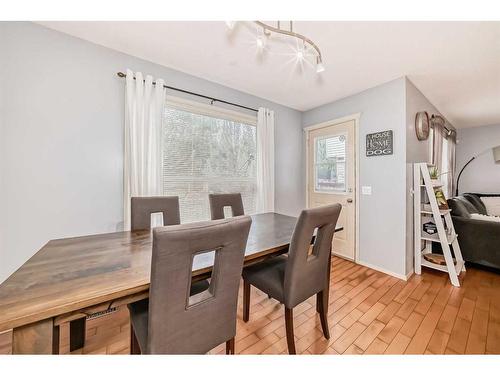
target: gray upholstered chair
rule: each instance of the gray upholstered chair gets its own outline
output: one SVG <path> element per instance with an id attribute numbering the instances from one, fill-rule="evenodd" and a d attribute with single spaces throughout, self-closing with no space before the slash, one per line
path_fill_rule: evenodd
<path id="1" fill-rule="evenodd" d="M 149 230 L 151 227 L 151 213 L 162 213 L 164 226 L 180 224 L 180 220 L 179 201 L 177 196 L 160 196 L 158 197 L 131 197 L 131 230 Z M 86 318 L 81 318 L 70 322 L 70 351 L 79 349 L 84 346 L 86 330 Z M 194 286 L 198 289 L 208 289 L 208 281 L 203 281 Z"/>
<path id="2" fill-rule="evenodd" d="M 142 230 L 151 228 L 151 214 L 156 213 L 163 213 L 163 226 L 180 224 L 180 219 L 179 200 L 177 196 L 159 196 L 157 197 L 131 197 L 131 230 Z"/>
<path id="3" fill-rule="evenodd" d="M 244 215 L 244 210 L 243 205 L 242 198 L 240 193 L 233 193 L 229 194 L 209 194 L 209 199 L 211 215 L 211 219 L 214 220 L 222 219 L 225 217 L 224 212 L 224 207 L 231 207 L 233 217 L 238 216 Z"/>
<path id="4" fill-rule="evenodd" d="M 234 353 L 234 339 L 236 332 L 237 299 L 247 239 L 251 223 L 250 217 L 245 216 L 221 220 L 158 228 L 153 229 L 153 246 L 149 300 L 128 305 L 131 315 L 131 353 L 139 352 L 151 354 L 198 354 L 205 353 L 222 343 L 226 342 L 226 353 Z M 210 287 L 198 293 L 191 287 L 193 258 L 211 251 L 215 251 Z"/>
<path id="5" fill-rule="evenodd" d="M 285 305 L 285 320 L 288 350 L 290 354 L 295 354 L 295 347 L 293 325 L 293 308 L 312 296 L 317 295 L 317 309 L 319 313 L 324 336 L 329 340 L 329 332 L 327 319 L 328 297 L 328 284 L 330 268 L 331 247 L 336 224 L 341 210 L 341 204 L 336 204 L 303 210 L 299 217 L 292 237 L 288 255 L 278 256 L 246 268 L 243 271 L 244 288 L 243 305 L 243 319 L 246 323 L 249 319 L 250 297 L 250 286 L 252 285 Z M 317 228 L 316 236 L 313 234 Z M 314 237 L 314 243 L 310 243 Z"/>

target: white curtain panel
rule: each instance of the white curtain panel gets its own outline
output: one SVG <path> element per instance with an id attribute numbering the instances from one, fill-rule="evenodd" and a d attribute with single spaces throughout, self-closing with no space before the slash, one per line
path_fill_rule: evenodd
<path id="1" fill-rule="evenodd" d="M 439 169 L 439 173 L 442 173 L 441 168 L 443 156 L 442 154 L 443 150 L 443 143 L 444 139 L 442 126 L 436 124 L 433 128 L 433 140 L 432 151 L 433 149 L 432 156 L 432 163 Z"/>
<path id="2" fill-rule="evenodd" d="M 274 112 L 265 108 L 259 108 L 258 112 L 257 131 L 257 164 L 256 168 L 257 180 L 257 190 L 256 209 L 257 213 L 274 212 L 274 195 L 275 191 L 274 170 Z"/>
<path id="3" fill-rule="evenodd" d="M 448 172 L 449 172 L 446 176 L 446 181 L 448 192 L 450 198 L 455 195 L 455 179 L 456 157 L 456 140 L 455 136 L 451 136 L 447 139 L 448 145 L 447 149 L 448 153 L 447 157 L 448 167 Z"/>
<path id="4" fill-rule="evenodd" d="M 153 79 L 149 74 L 144 78 L 142 73 L 127 70 L 126 81 L 125 127 L 124 146 L 124 230 L 130 230 L 130 203 L 131 197 L 144 196 L 153 196 L 162 195 L 162 170 L 161 166 L 162 152 L 161 136 L 162 132 L 162 119 L 165 105 L 166 93 L 163 80 L 159 79 L 153 85 Z M 151 225 L 155 226 L 159 224 L 156 217 Z"/>

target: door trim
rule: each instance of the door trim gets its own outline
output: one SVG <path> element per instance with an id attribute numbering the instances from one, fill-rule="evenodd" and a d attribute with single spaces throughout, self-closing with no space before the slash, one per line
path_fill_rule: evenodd
<path id="1" fill-rule="evenodd" d="M 359 135 L 359 121 L 362 113 L 356 113 L 354 114 L 320 123 L 311 125 L 303 128 L 304 134 L 305 152 L 306 156 L 305 181 L 306 207 L 309 208 L 309 177 L 309 133 L 310 131 L 332 126 L 351 121 L 354 121 L 354 141 L 355 165 L 355 187 L 356 191 L 355 196 L 355 243 L 354 262 L 358 264 L 359 254 L 359 212 L 360 192 L 359 169 L 360 155 L 358 135 Z"/>

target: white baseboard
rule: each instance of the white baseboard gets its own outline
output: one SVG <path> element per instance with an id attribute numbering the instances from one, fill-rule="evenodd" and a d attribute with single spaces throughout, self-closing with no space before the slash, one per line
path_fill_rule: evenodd
<path id="1" fill-rule="evenodd" d="M 414 273 L 414 269 L 412 268 L 406 276 L 406 280 L 408 280 Z"/>
<path id="2" fill-rule="evenodd" d="M 352 262 L 355 262 L 353 258 L 350 258 L 344 255 L 339 254 L 333 251 L 332 250 L 332 255 L 339 258 Z"/>
<path id="3" fill-rule="evenodd" d="M 375 270 L 384 273 L 402 280 L 407 281 L 409 278 L 413 273 L 413 271 L 407 275 L 395 273 L 395 272 L 387 270 L 378 266 L 377 266 L 361 261 L 358 260 L 356 263 L 361 265 Z"/>

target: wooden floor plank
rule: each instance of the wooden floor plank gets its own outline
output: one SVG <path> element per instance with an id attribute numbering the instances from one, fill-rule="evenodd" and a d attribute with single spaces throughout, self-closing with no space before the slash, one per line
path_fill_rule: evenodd
<path id="1" fill-rule="evenodd" d="M 453 328 L 457 314 L 458 314 L 458 307 L 450 305 L 446 305 L 446 306 L 440 319 L 438 323 L 437 329 L 441 330 L 443 332 L 450 334 Z"/>
<path id="2" fill-rule="evenodd" d="M 405 320 L 400 318 L 396 316 L 394 316 L 385 326 L 382 331 L 381 331 L 377 337 L 381 340 L 388 344 L 392 341 L 397 334 L 405 323 Z"/>
<path id="3" fill-rule="evenodd" d="M 329 340 L 324 339 L 316 309 L 314 296 L 294 308 L 295 343 L 298 353 L 307 354 L 399 354 L 404 353 L 443 354 L 500 354 L 500 275 L 472 268 L 461 279 L 462 287 L 456 288 L 451 285 L 445 274 L 426 270 L 419 276 L 414 276 L 406 282 L 339 258 L 334 257 L 332 263 L 328 322 L 331 336 Z M 287 347 L 283 306 L 255 288 L 251 288 L 250 322 L 242 322 L 242 296 L 240 291 L 237 316 L 236 352 L 243 354 L 287 354 Z M 71 354 L 126 354 L 129 350 L 129 324 L 128 309 L 122 308 L 116 312 L 96 319 L 88 320 L 85 347 Z M 62 324 L 60 334 L 60 353 L 69 353 L 69 324 Z M 0 353 L 10 354 L 11 342 L 11 332 L 0 333 Z M 225 354 L 225 343 L 211 350 L 209 354 Z"/>
<path id="4" fill-rule="evenodd" d="M 449 339 L 447 347 L 457 353 L 463 354 L 465 351 L 471 324 L 471 322 L 463 318 L 457 317 Z"/>
<path id="5" fill-rule="evenodd" d="M 383 354 L 386 350 L 388 346 L 388 344 L 377 337 L 376 337 L 364 353 L 365 354 Z"/>
<path id="6" fill-rule="evenodd" d="M 345 331 L 343 335 L 339 336 L 341 337 L 335 341 L 332 346 L 335 351 L 341 354 L 345 352 L 350 345 L 354 343 L 354 342 L 358 337 L 366 328 L 366 326 L 356 321 L 349 329 Z"/>
<path id="7" fill-rule="evenodd" d="M 371 324 L 376 318 L 385 308 L 386 306 L 381 303 L 377 302 L 364 314 L 358 319 L 360 323 L 361 323 L 367 326 Z"/>
<path id="8" fill-rule="evenodd" d="M 486 352 L 500 354 L 500 301 L 499 303 L 500 298 L 496 298 L 490 306 L 490 310 L 488 326 L 488 330 L 486 348 Z M 493 303 L 495 301 L 498 305 Z"/>
<path id="9" fill-rule="evenodd" d="M 434 354 L 444 354 L 444 351 L 445 352 L 450 335 L 437 329 L 435 329 L 433 334 L 431 338 L 427 347 L 427 351 L 428 351 Z"/>
<path id="10" fill-rule="evenodd" d="M 412 339 L 406 336 L 401 333 L 398 333 L 390 344 L 385 352 L 385 354 L 403 354 L 405 351 L 411 340 Z"/>
<path id="11" fill-rule="evenodd" d="M 433 304 L 429 310 L 429 311 L 422 321 L 411 341 L 407 348 L 406 353 L 413 354 L 422 354 L 424 353 L 436 327 L 440 317 L 444 309 L 444 306 L 440 304 Z"/>
<path id="12" fill-rule="evenodd" d="M 385 326 L 385 324 L 379 321 L 375 320 L 370 323 L 370 324 L 362 334 L 358 336 L 354 343 L 357 347 L 365 351 L 368 347 L 382 330 Z"/>
<path id="13" fill-rule="evenodd" d="M 486 342 L 488 330 L 489 316 L 488 312 L 480 308 L 476 308 L 473 315 L 470 331 L 466 347 L 465 354 L 484 354 L 486 350 Z"/>
<path id="14" fill-rule="evenodd" d="M 387 305 L 384 309 L 377 317 L 378 320 L 382 322 L 387 324 L 401 307 L 403 305 L 395 301 L 393 301 Z"/>

